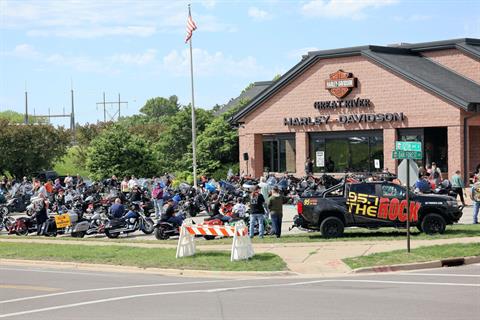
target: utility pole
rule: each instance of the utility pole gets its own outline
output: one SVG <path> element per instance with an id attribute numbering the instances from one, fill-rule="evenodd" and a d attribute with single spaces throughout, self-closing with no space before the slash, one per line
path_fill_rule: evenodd
<path id="1" fill-rule="evenodd" d="M 121 101 L 121 97 L 119 92 L 118 97 L 118 101 L 106 101 L 105 92 L 103 94 L 103 101 L 101 102 L 97 102 L 96 105 L 102 105 L 103 107 L 104 118 L 104 122 L 107 122 L 107 112 L 111 122 L 112 120 L 113 122 L 117 116 L 117 120 L 119 120 L 121 115 L 121 108 L 123 104 L 124 104 L 128 106 L 128 102 L 126 101 Z M 111 107 L 117 105 L 117 111 L 112 115 L 109 113 L 107 111 L 107 105 Z"/>
<path id="2" fill-rule="evenodd" d="M 103 92 L 103 101 L 104 117 L 104 122 L 106 122 L 106 103 L 105 92 Z"/>
<path id="3" fill-rule="evenodd" d="M 72 131 L 73 139 L 73 143 L 76 144 L 76 131 L 75 118 L 74 99 L 74 93 L 73 88 L 72 86 L 71 93 L 71 107 L 70 122 L 70 126 Z"/>
<path id="4" fill-rule="evenodd" d="M 28 124 L 28 94 L 26 90 L 25 93 L 25 111 L 24 120 L 24 124 Z"/>

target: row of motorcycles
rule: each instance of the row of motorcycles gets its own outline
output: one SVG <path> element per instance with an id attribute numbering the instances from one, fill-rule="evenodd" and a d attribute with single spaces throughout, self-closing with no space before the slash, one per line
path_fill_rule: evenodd
<path id="1" fill-rule="evenodd" d="M 178 235 L 179 227 L 161 219 L 155 223 L 151 217 L 155 209 L 149 192 L 152 181 L 143 184 L 140 188 L 141 196 L 132 201 L 130 194 L 121 193 L 116 185 L 112 184 L 110 179 L 88 186 L 81 190 L 66 188 L 49 195 L 48 219 L 38 227 L 36 215 L 42 208 L 43 199 L 33 192 L 29 185 L 14 185 L 3 201 L 0 198 L 0 230 L 5 229 L 9 234 L 26 235 L 33 233 L 47 236 L 68 235 L 81 238 L 87 235 L 104 234 L 110 238 L 116 238 L 120 235 L 141 231 L 146 234 L 155 233 L 156 238 L 161 240 Z M 249 201 L 249 195 L 259 181 L 249 177 L 232 176 L 228 179 L 218 182 L 212 181 L 202 184 L 200 188 L 195 188 L 185 183 L 181 183 L 176 187 L 164 186 L 163 200 L 174 199 L 175 210 L 182 219 L 196 216 L 202 213 L 208 215 L 203 224 L 212 225 L 224 224 L 223 220 L 211 218 L 210 198 L 213 193 L 217 194 L 222 205 L 223 216 L 231 217 L 231 224 L 243 219 L 249 225 L 248 210 L 245 216 L 236 216 L 232 209 L 238 198 L 246 205 Z M 310 194 L 321 191 L 341 182 L 328 174 L 317 178 L 312 176 L 299 179 L 291 175 L 286 175 L 280 178 L 271 176 L 265 181 L 270 187 L 277 186 L 284 197 L 286 203 L 294 204 L 300 195 Z M 113 218 L 110 214 L 110 208 L 116 198 L 121 198 L 126 208 L 130 208 L 135 214 L 129 218 Z M 27 216 L 15 218 L 11 214 L 15 212 L 25 212 Z M 271 227 L 270 219 L 265 219 L 265 229 L 268 234 Z"/>

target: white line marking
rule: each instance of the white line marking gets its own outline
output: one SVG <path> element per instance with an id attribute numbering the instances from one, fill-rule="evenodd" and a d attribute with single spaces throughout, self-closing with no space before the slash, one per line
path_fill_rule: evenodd
<path id="1" fill-rule="evenodd" d="M 224 279 L 220 280 L 211 280 L 201 281 L 185 282 L 165 283 L 157 284 L 135 285 L 129 286 L 109 287 L 88 289 L 84 289 L 78 290 L 61 292 L 41 295 L 26 297 L 0 301 L 0 304 L 30 300 L 45 298 L 56 296 L 68 295 L 73 294 L 89 292 L 93 292 L 114 290 L 129 289 L 141 288 L 156 287 L 166 286 L 185 285 L 196 284 L 215 283 L 229 281 L 236 281 L 247 280 L 245 279 L 233 279 L 231 280 Z"/>
<path id="2" fill-rule="evenodd" d="M 295 286 L 331 282 L 347 282 L 370 283 L 393 284 L 397 284 L 416 285 L 420 284 L 425 285 L 452 286 L 480 287 L 480 284 L 469 284 L 447 283 L 417 282 L 391 281 L 371 280 L 323 280 L 277 284 L 235 287 L 189 290 L 181 291 L 159 292 L 132 295 L 108 298 L 83 302 L 36 309 L 0 315 L 0 318 L 4 318 L 28 314 L 37 313 L 48 311 L 64 309 L 82 306 L 102 303 L 116 301 L 155 296 L 186 294 L 197 293 L 215 293 L 229 291 L 234 291 L 270 287 Z"/>
<path id="3" fill-rule="evenodd" d="M 446 274 L 428 273 L 398 273 L 397 275 L 407 276 L 411 275 L 416 276 L 430 276 L 449 277 L 480 277 L 480 275 L 461 274 Z"/>

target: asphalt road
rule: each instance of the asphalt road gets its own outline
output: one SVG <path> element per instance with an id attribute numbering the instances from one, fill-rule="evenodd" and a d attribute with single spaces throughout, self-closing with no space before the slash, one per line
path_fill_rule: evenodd
<path id="1" fill-rule="evenodd" d="M 460 267 L 426 270 L 408 273 L 382 274 L 336 278 L 316 278 L 278 277 L 247 279 L 228 279 L 169 277 L 160 275 L 86 271 L 63 269 L 47 269 L 39 267 L 11 266 L 0 265 L 0 319 L 116 319 L 209 319 L 359 319 L 378 320 L 393 319 L 469 319 L 478 319 L 480 312 L 480 264 Z"/>

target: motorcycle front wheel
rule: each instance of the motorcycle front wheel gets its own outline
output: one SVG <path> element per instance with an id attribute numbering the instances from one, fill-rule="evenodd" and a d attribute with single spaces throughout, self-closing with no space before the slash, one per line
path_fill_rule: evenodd
<path id="1" fill-rule="evenodd" d="M 4 217 L 8 215 L 10 211 L 9 210 L 7 206 L 1 206 L 0 209 L 0 216 Z"/>
<path id="2" fill-rule="evenodd" d="M 154 228 L 155 229 L 153 220 L 149 218 L 146 218 L 143 222 L 142 226 L 141 231 L 146 234 L 151 234 L 154 232 Z"/>
<path id="3" fill-rule="evenodd" d="M 27 208 L 26 213 L 28 217 L 29 215 L 29 217 L 33 215 L 34 214 L 34 210 L 31 208 Z"/>

